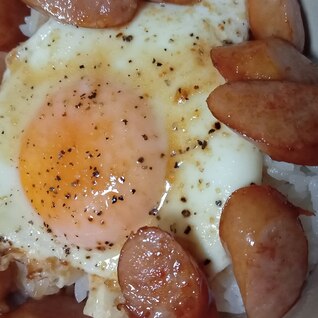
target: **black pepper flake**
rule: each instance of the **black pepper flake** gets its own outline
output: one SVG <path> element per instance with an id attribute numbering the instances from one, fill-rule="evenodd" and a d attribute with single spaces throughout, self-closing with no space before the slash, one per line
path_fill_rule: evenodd
<path id="1" fill-rule="evenodd" d="M 96 98 L 97 94 L 96 90 L 95 92 L 94 90 L 88 97 L 89 99 L 93 99 Z"/>
<path id="2" fill-rule="evenodd" d="M 186 197 L 182 197 L 181 196 L 180 201 L 186 203 L 184 202 L 188 202 L 187 201 Z"/>
<path id="3" fill-rule="evenodd" d="M 184 234 L 188 235 L 191 231 L 191 226 L 188 225 L 184 231 Z"/>
<path id="4" fill-rule="evenodd" d="M 66 246 L 64 246 L 64 249 L 65 255 L 70 255 L 70 248 Z"/>
<path id="5" fill-rule="evenodd" d="M 143 163 L 144 161 L 144 157 L 140 157 L 137 159 L 137 163 Z"/>
<path id="6" fill-rule="evenodd" d="M 89 216 L 88 219 L 89 222 L 92 222 L 94 218 L 92 217 L 94 216 Z"/>
<path id="7" fill-rule="evenodd" d="M 123 201 L 124 201 L 124 199 L 123 195 L 119 195 L 121 196 L 118 196 L 118 200 Z"/>
<path id="8" fill-rule="evenodd" d="M 137 193 L 136 192 L 136 189 L 132 189 L 131 192 L 133 194 Z"/>
<path id="9" fill-rule="evenodd" d="M 170 225 L 170 231 L 175 234 L 177 233 L 177 227 L 176 223 L 174 223 Z"/>
<path id="10" fill-rule="evenodd" d="M 120 184 L 121 183 L 124 183 L 125 181 L 125 177 L 123 176 L 122 175 L 119 179 Z"/>
<path id="11" fill-rule="evenodd" d="M 214 125 L 215 129 L 217 130 L 221 129 L 221 123 L 220 122 L 216 122 Z"/>
<path id="12" fill-rule="evenodd" d="M 80 69 L 84 69 L 86 67 L 84 65 L 80 65 L 79 67 Z"/>
<path id="13" fill-rule="evenodd" d="M 216 206 L 221 207 L 222 205 L 222 201 L 220 200 L 216 200 L 218 201 L 215 201 Z"/>
<path id="14" fill-rule="evenodd" d="M 112 200 L 112 204 L 115 204 L 117 201 L 117 196 L 115 195 L 113 195 Z"/>
<path id="15" fill-rule="evenodd" d="M 158 61 L 156 65 L 158 66 L 156 67 L 161 67 L 163 64 L 159 62 Z"/>
<path id="16" fill-rule="evenodd" d="M 200 145 L 203 151 L 207 146 L 207 144 L 208 144 L 206 140 L 200 141 L 202 140 L 197 140 L 199 147 Z"/>
<path id="17" fill-rule="evenodd" d="M 131 42 L 133 39 L 133 35 L 127 35 L 129 36 L 123 35 L 122 38 L 124 42 Z"/>
<path id="18" fill-rule="evenodd" d="M 86 151 L 85 153 L 87 154 L 87 158 L 93 158 L 93 155 L 89 152 L 91 151 Z M 94 171 L 96 168 L 95 166 Z M 92 167 L 89 168 L 92 169 Z"/>
<path id="19" fill-rule="evenodd" d="M 92 172 L 92 177 L 97 178 L 101 175 L 100 174 L 96 167 L 95 166 L 93 173 Z"/>
<path id="20" fill-rule="evenodd" d="M 180 167 L 181 166 L 181 162 L 175 162 L 174 167 L 176 169 Z"/>
<path id="21" fill-rule="evenodd" d="M 208 134 L 213 134 L 211 133 L 215 132 L 215 129 L 211 128 L 208 132 Z"/>
<path id="22" fill-rule="evenodd" d="M 191 212 L 187 209 L 183 209 L 185 210 L 182 210 L 181 215 L 182 213 L 183 217 L 190 217 L 191 216 Z"/>
<path id="23" fill-rule="evenodd" d="M 203 261 L 203 265 L 206 266 L 210 264 L 211 262 L 211 260 L 210 259 L 206 259 Z"/>
<path id="24" fill-rule="evenodd" d="M 142 136 L 145 141 L 149 140 L 148 139 L 148 136 L 145 134 L 142 135 Z"/>
<path id="25" fill-rule="evenodd" d="M 58 159 L 60 159 L 64 156 L 65 152 L 64 150 L 61 150 L 58 155 Z"/>
<path id="26" fill-rule="evenodd" d="M 151 209 L 148 213 L 149 215 L 156 216 L 158 214 L 159 210 L 156 208 Z"/>
<path id="27" fill-rule="evenodd" d="M 120 120 L 126 125 L 127 125 L 128 121 L 127 119 L 122 119 L 124 120 Z"/>
<path id="28" fill-rule="evenodd" d="M 52 186 L 50 187 L 49 188 L 49 192 L 56 192 L 54 187 Z"/>

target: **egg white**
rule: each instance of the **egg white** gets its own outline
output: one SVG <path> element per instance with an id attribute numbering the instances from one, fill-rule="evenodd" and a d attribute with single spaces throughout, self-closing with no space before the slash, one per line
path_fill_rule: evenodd
<path id="1" fill-rule="evenodd" d="M 43 275 L 53 275 L 47 284 L 60 287 L 74 281 L 83 273 L 89 274 L 91 290 L 85 312 L 95 317 L 121 317 L 122 313 L 111 307 L 119 293 L 116 283 L 116 272 L 120 243 L 107 251 L 89 250 L 73 247 L 66 251 L 64 244 L 45 230 L 42 221 L 24 195 L 17 170 L 21 136 L 26 126 L 42 104 L 47 95 L 79 79 L 100 76 L 128 85 L 148 98 L 160 122 L 164 125 L 169 143 L 169 157 L 166 175 L 169 189 L 158 215 L 158 226 L 175 234 L 194 254 L 201 265 L 205 265 L 206 272 L 212 277 L 228 265 L 229 260 L 219 240 L 218 225 L 222 206 L 232 191 L 253 182 L 258 183 L 261 179 L 262 160 L 258 150 L 215 120 L 206 106 L 206 98 L 213 88 L 222 83 L 223 79 L 213 67 L 209 55 L 211 48 L 222 43 L 245 41 L 248 32 L 246 18 L 245 1 L 224 0 L 220 1 L 205 0 L 194 6 L 163 5 L 147 3 L 131 23 L 123 28 L 100 30 L 86 29 L 63 25 L 51 20 L 41 27 L 34 36 L 11 53 L 7 60 L 8 67 L 0 92 L 0 178 L 6 182 L 0 182 L 0 233 L 2 240 L 0 251 L 10 246 L 20 253 L 21 262 L 31 261 L 35 269 L 43 268 Z M 59 264 L 52 266 L 52 259 Z"/>

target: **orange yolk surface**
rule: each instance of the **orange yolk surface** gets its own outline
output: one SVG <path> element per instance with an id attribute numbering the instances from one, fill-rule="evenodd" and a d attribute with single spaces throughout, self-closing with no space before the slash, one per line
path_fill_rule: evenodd
<path id="1" fill-rule="evenodd" d="M 128 88 L 101 81 L 91 82 L 83 79 L 74 86 L 66 88 L 49 97 L 24 132 L 20 154 L 19 170 L 23 187 L 28 198 L 37 212 L 42 218 L 48 231 L 68 242 L 84 248 L 102 248 L 120 241 L 143 225 L 151 225 L 155 220 L 154 214 L 159 207 L 166 190 L 166 138 L 163 129 L 147 101 Z"/>

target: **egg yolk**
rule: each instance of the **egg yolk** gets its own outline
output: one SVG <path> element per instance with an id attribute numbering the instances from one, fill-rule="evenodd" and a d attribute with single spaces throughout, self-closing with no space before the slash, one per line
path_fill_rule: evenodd
<path id="1" fill-rule="evenodd" d="M 75 85 L 62 89 L 49 97 L 23 133 L 19 163 L 19 170 L 22 184 L 26 194 L 32 205 L 43 220 L 48 231 L 72 244 L 85 248 L 106 247 L 122 240 L 131 232 L 144 225 L 149 225 L 156 221 L 155 215 L 159 208 L 166 191 L 166 151 L 167 143 L 164 131 L 147 101 L 130 89 L 109 83 L 95 80 L 94 83 L 82 79 Z"/>

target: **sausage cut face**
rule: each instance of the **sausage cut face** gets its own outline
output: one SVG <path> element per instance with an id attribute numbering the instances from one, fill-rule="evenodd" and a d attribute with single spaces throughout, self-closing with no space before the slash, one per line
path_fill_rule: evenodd
<path id="1" fill-rule="evenodd" d="M 126 302 L 124 306 L 130 317 L 133 318 L 139 317 L 146 318 L 163 317 L 176 318 L 180 317 L 187 318 L 191 318 L 206 317 L 209 305 L 209 295 L 207 281 L 198 266 L 193 259 L 170 234 L 154 227 L 143 227 L 129 237 L 122 249 L 119 261 L 118 270 L 119 283 Z"/>

